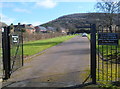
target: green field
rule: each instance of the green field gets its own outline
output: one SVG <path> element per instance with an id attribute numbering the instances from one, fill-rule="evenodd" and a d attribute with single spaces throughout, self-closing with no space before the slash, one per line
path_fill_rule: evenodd
<path id="1" fill-rule="evenodd" d="M 67 36 L 63 36 L 49 39 L 35 41 L 31 41 L 31 42 L 24 43 L 24 48 L 23 46 L 24 50 L 24 56 L 27 57 L 25 56 L 30 56 L 40 52 L 46 49 L 56 45 L 70 39 L 76 36 L 77 35 L 71 35 Z"/>

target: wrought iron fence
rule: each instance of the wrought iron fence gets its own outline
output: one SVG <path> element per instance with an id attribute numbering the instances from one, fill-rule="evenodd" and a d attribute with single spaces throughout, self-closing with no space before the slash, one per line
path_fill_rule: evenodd
<path id="1" fill-rule="evenodd" d="M 97 41 L 96 39 L 97 43 L 97 48 L 96 46 L 97 50 L 97 74 L 96 72 L 97 76 L 97 81 L 100 82 L 105 83 L 119 81 L 120 79 L 119 80 L 120 76 L 120 52 L 119 35 L 120 37 L 119 30 L 119 26 L 116 26 L 112 27 L 112 32 L 111 32 L 109 27 L 101 26 L 102 25 L 98 26 L 97 31 Z"/>
<path id="2" fill-rule="evenodd" d="M 11 64 L 10 63 L 11 69 L 11 74 L 13 72 L 22 66 L 23 66 L 23 38 L 22 33 L 23 25 L 17 24 L 19 25 L 11 25 L 10 28 L 10 35 L 9 33 L 10 41 L 10 62 Z"/>
<path id="3" fill-rule="evenodd" d="M 19 24 L 18 26 L 14 28 L 14 32 L 10 32 L 10 52 L 11 66 L 11 72 L 13 72 L 22 66 L 23 66 L 23 43 L 22 30 Z"/>
<path id="4" fill-rule="evenodd" d="M 23 66 L 23 38 L 22 33 L 23 25 L 17 24 L 19 25 L 11 25 L 7 27 L 4 27 L 4 30 L 2 34 L 2 38 L 3 44 L 2 43 L 3 49 L 3 68 L 4 72 L 3 70 L 4 75 L 4 79 L 6 79 L 10 78 L 11 73 L 13 72 L 22 66 Z"/>

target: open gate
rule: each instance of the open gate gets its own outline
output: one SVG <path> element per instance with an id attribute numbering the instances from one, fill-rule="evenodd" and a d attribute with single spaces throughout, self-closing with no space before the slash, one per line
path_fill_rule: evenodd
<path id="1" fill-rule="evenodd" d="M 120 26 L 111 26 L 113 27 L 101 26 L 101 25 L 97 27 L 97 36 L 96 34 L 97 40 L 96 39 L 97 43 L 97 48 L 96 46 L 97 50 L 97 72 L 96 70 L 97 74 L 96 72 L 97 76 L 97 80 L 100 82 L 108 83 L 113 82 L 119 81 L 120 79 L 119 80 L 120 76 L 120 68 L 119 70 L 120 66 L 119 68 L 120 64 L 120 49 L 119 44 L 120 46 L 119 41 L 120 37 L 119 32 L 120 28 L 119 28 Z M 113 30 L 110 30 L 111 29 Z"/>
<path id="2" fill-rule="evenodd" d="M 2 41 L 3 53 L 3 76 L 4 74 L 3 79 L 7 79 L 10 78 L 11 73 L 13 72 L 22 66 L 23 66 L 23 37 L 22 33 L 23 25 L 17 24 L 19 25 L 11 25 L 7 27 L 4 27 L 2 34 L 2 39 L 3 43 Z"/>
<path id="3" fill-rule="evenodd" d="M 91 31 L 91 73 L 92 83 L 96 84 L 96 82 L 101 83 L 110 83 L 120 81 L 120 53 L 119 49 L 120 51 L 119 42 L 120 36 L 119 32 L 120 26 L 111 26 L 113 27 L 101 26 L 102 25 L 96 26 L 95 24 L 90 28 L 92 28 Z M 110 30 L 111 29 L 113 30 Z"/>
<path id="4" fill-rule="evenodd" d="M 115 26 L 111 32 L 109 27 L 101 26 L 97 26 L 94 24 L 87 27 L 91 29 L 91 38 L 90 42 L 91 48 L 91 74 L 90 74 L 92 79 L 92 83 L 95 84 L 97 83 L 95 82 L 107 82 L 105 83 L 111 82 L 120 81 L 120 53 L 119 48 L 120 50 L 119 43 L 119 39 L 120 37 L 118 33 L 119 27 L 120 26 Z M 2 43 L 3 51 L 3 63 L 4 75 L 4 79 L 6 79 L 10 78 L 11 73 L 13 72 L 22 66 L 23 66 L 23 41 L 22 30 L 24 27 L 24 25 L 17 24 L 19 25 L 12 25 L 4 28 L 4 30 L 2 34 L 2 38 L 3 44 Z M 81 27 L 84 28 L 86 28 L 85 27 Z"/>

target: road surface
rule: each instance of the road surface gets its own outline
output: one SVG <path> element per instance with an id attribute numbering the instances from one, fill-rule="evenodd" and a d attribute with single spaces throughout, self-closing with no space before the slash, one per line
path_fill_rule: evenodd
<path id="1" fill-rule="evenodd" d="M 90 56 L 90 47 L 89 40 L 85 37 L 77 36 L 73 38 L 56 46 L 52 47 L 45 51 L 41 54 L 40 55 L 30 59 L 25 60 L 25 65 L 21 68 L 13 73 L 11 77 L 8 81 L 7 83 L 16 82 L 14 81 L 19 81 L 8 86 L 19 87 L 56 87 L 77 85 L 82 83 L 87 77 L 89 74 Z M 32 49 L 31 50 L 32 52 Z"/>

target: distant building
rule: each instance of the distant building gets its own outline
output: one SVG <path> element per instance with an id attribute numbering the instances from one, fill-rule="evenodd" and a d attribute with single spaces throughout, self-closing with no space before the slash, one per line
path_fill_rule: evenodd
<path id="1" fill-rule="evenodd" d="M 52 27 L 47 27 L 47 32 L 51 33 L 52 31 L 53 33 L 56 32 L 56 28 Z"/>
<path id="2" fill-rule="evenodd" d="M 35 27 L 36 31 L 34 32 L 39 33 L 43 32 L 41 33 L 47 33 L 47 29 L 45 27 L 41 26 L 37 26 Z"/>
<path id="3" fill-rule="evenodd" d="M 26 32 L 30 34 L 35 33 L 35 29 L 33 25 L 32 24 L 30 25 L 25 24 L 21 25 L 13 25 L 13 29 L 11 29 L 11 32 L 15 32 L 23 30 L 21 31 Z"/>
<path id="4" fill-rule="evenodd" d="M 69 30 L 70 29 L 60 28 L 60 32 L 63 33 L 67 33 Z"/>
<path id="5" fill-rule="evenodd" d="M 28 25 L 24 24 L 25 28 L 25 31 L 30 34 L 35 33 L 36 30 L 32 24 L 26 24 Z"/>

